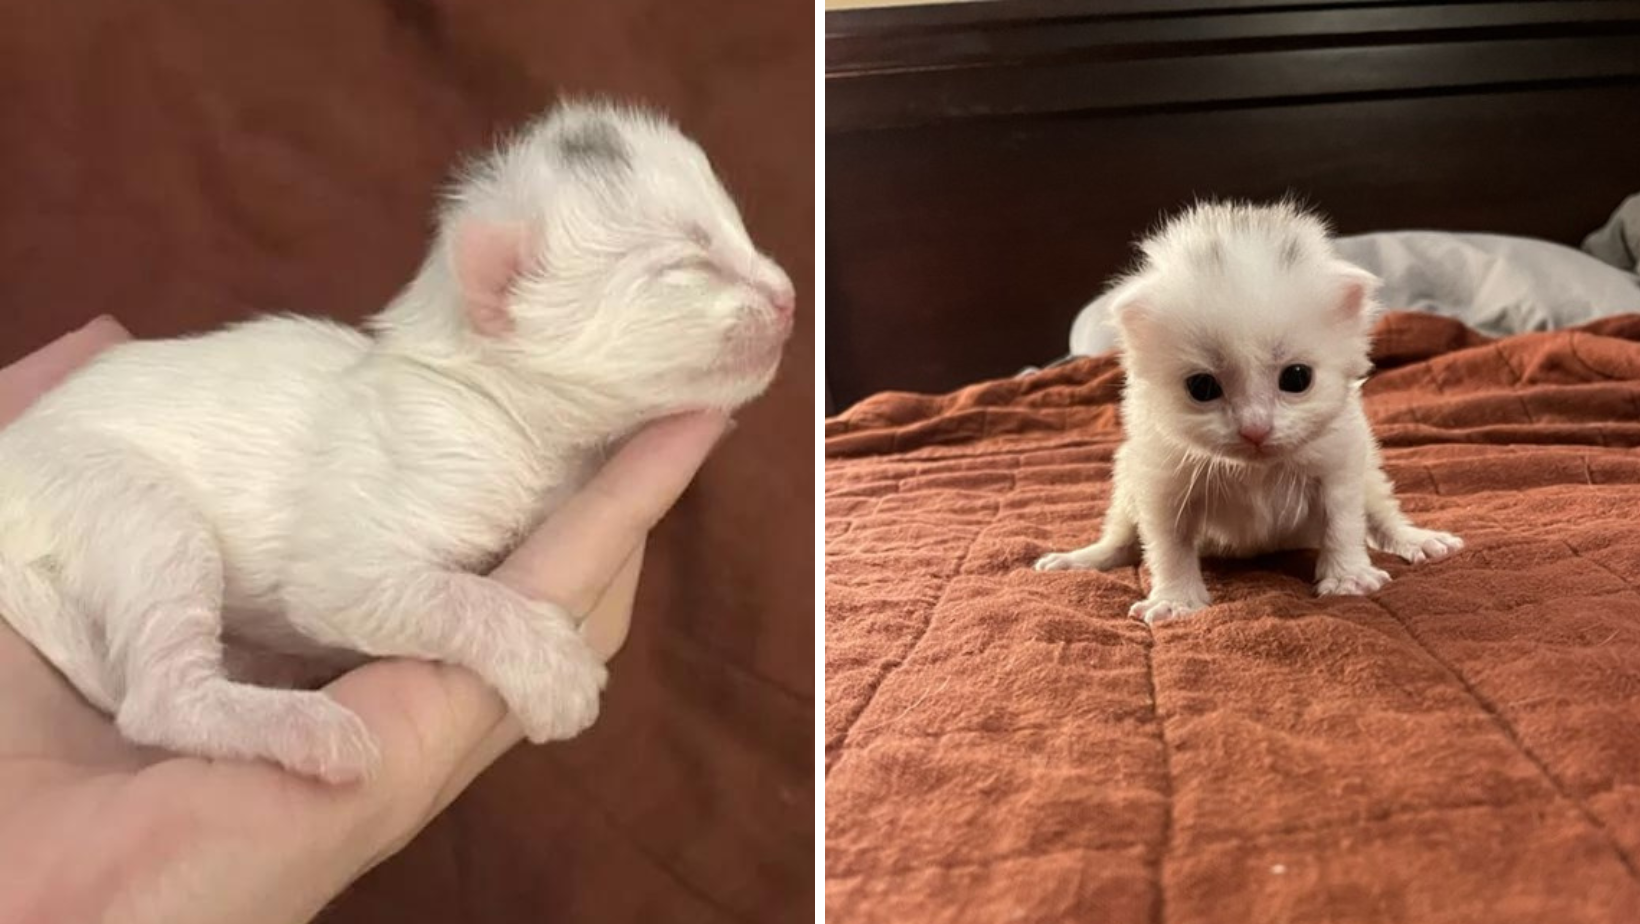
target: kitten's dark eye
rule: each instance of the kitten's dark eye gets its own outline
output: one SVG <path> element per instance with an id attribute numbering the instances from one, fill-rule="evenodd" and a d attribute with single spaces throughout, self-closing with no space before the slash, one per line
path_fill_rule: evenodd
<path id="1" fill-rule="evenodd" d="M 1195 401 L 1203 403 L 1213 401 L 1223 395 L 1222 387 L 1215 377 L 1209 374 L 1202 373 L 1189 376 L 1185 381 L 1186 390 Z"/>
<path id="2" fill-rule="evenodd" d="M 1278 386 L 1282 391 L 1296 394 L 1306 392 L 1311 385 L 1313 376 L 1312 369 L 1308 366 L 1300 364 L 1286 366 L 1281 372 L 1278 379 Z"/>

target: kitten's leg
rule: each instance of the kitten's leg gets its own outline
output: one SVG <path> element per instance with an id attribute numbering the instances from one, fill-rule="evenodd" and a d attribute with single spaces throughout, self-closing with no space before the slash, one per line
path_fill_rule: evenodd
<path id="1" fill-rule="evenodd" d="M 1393 485 L 1381 469 L 1373 468 L 1367 475 L 1365 498 L 1368 527 L 1368 541 L 1373 549 L 1394 554 L 1413 565 L 1442 560 L 1462 549 L 1465 543 L 1453 534 L 1419 528 L 1410 523 L 1403 513 L 1394 495 Z"/>
<path id="2" fill-rule="evenodd" d="M 1362 595 L 1375 592 L 1389 581 L 1389 575 L 1372 564 L 1367 551 L 1367 520 L 1361 475 L 1358 470 L 1354 473 L 1342 473 L 1322 482 L 1322 503 L 1323 529 L 1316 575 L 1318 595 Z"/>
<path id="3" fill-rule="evenodd" d="M 1072 551 L 1047 553 L 1033 564 L 1036 571 L 1082 570 L 1106 571 L 1136 565 L 1140 559 L 1138 529 L 1131 510 L 1129 493 L 1124 480 L 1118 479 L 1114 484 L 1111 503 L 1107 512 L 1099 540 L 1092 544 Z"/>
<path id="4" fill-rule="evenodd" d="M 204 597 L 184 596 L 152 598 L 146 605 L 132 601 L 119 623 L 128 683 L 115 718 L 121 731 L 130 740 L 186 754 L 212 758 L 270 760 L 294 772 L 336 784 L 367 778 L 379 760 L 375 742 L 360 718 L 321 692 L 258 687 L 229 680 L 223 671 L 219 613 Z"/>
<path id="5" fill-rule="evenodd" d="M 374 741 L 358 716 L 321 693 L 268 689 L 230 681 L 223 670 L 221 638 L 222 565 L 213 532 L 163 470 L 125 452 L 98 449 L 82 455 L 62 481 L 80 498 L 59 522 L 63 546 L 76 552 L 59 563 L 62 588 L 71 589 L 81 611 L 100 615 L 111 687 L 116 690 L 115 723 L 128 740 L 198 757 L 270 760 L 293 771 L 339 784 L 368 776 L 378 758 Z"/>
<path id="6" fill-rule="evenodd" d="M 49 574 L 34 566 L 0 559 L 0 615 L 93 705 L 111 715 L 117 707 L 99 628 L 61 596 Z"/>
<path id="7" fill-rule="evenodd" d="M 319 642 L 379 656 L 411 657 L 455 664 L 471 669 L 497 690 L 520 721 L 528 738 L 536 743 L 573 737 L 595 721 L 607 673 L 603 663 L 585 642 L 574 619 L 560 607 L 528 599 L 486 576 L 431 569 L 388 577 L 348 603 L 325 602 L 324 584 L 307 579 L 290 589 L 291 617 L 298 627 Z"/>
<path id="8" fill-rule="evenodd" d="M 1132 605 L 1129 614 L 1152 625 L 1188 614 L 1209 605 L 1210 598 L 1203 579 L 1195 536 L 1197 525 L 1195 515 L 1180 517 L 1177 512 L 1159 508 L 1141 509 L 1139 527 L 1143 542 L 1143 556 L 1151 571 L 1152 588 L 1147 598 Z"/>

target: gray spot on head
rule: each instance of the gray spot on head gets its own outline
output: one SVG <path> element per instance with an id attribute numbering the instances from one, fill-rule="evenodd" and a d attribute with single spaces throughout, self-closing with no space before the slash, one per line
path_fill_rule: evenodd
<path id="1" fill-rule="evenodd" d="M 1279 253 L 1280 265 L 1284 268 L 1290 269 L 1296 266 L 1302 256 L 1302 245 L 1298 236 L 1290 235 L 1283 240 Z"/>
<path id="2" fill-rule="evenodd" d="M 573 167 L 620 168 L 628 165 L 630 157 L 625 143 L 616 127 L 607 121 L 591 120 L 575 126 L 562 134 L 558 142 L 559 153 L 567 164 Z"/>

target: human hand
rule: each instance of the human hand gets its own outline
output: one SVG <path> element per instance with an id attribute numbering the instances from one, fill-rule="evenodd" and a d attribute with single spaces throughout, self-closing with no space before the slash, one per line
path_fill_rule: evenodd
<path id="1" fill-rule="evenodd" d="M 350 882 L 401 848 L 493 760 L 520 740 L 520 729 L 493 691 L 466 670 L 429 662 L 385 661 L 369 664 L 334 681 L 326 691 L 363 718 L 381 745 L 382 765 L 369 783 L 339 789 L 307 781 L 265 764 L 205 761 L 133 746 L 120 736 L 107 716 L 91 707 L 15 633 L 0 623 L 0 922 L 69 921 L 272 924 L 307 921 Z M 612 654 L 625 635 L 647 532 L 679 495 L 727 425 L 721 416 L 696 414 L 659 421 L 629 440 L 587 488 L 547 521 L 492 575 L 517 591 L 588 615 L 582 630 L 597 651 Z M 101 346 L 125 338 L 116 325 L 81 332 L 25 361 L 27 377 L 0 369 L 0 424 Z"/>
<path id="2" fill-rule="evenodd" d="M 102 316 L 33 353 L 0 369 L 0 426 L 4 426 L 16 417 L 38 397 L 106 347 L 131 339 L 130 334 L 113 318 Z"/>

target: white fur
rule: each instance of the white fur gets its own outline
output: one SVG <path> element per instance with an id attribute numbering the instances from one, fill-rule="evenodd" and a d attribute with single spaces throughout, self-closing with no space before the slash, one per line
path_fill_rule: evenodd
<path id="1" fill-rule="evenodd" d="M 414 281 L 361 331 L 326 322 L 273 316 L 196 338 L 132 343 L 110 349 L 0 434 L 0 612 L 132 740 L 206 757 L 264 758 L 327 781 L 353 780 L 371 772 L 376 746 L 358 718 L 319 692 L 257 687 L 225 674 L 223 641 L 315 658 L 332 671 L 374 655 L 438 659 L 471 667 L 499 690 L 535 742 L 572 736 L 594 721 L 605 673 L 569 614 L 480 576 L 588 475 L 610 443 L 645 421 L 685 409 L 737 407 L 767 387 L 790 329 L 793 291 L 784 273 L 754 247 L 700 149 L 656 116 L 603 104 L 565 104 L 469 171 L 441 218 L 435 244 Z"/>
<path id="2" fill-rule="evenodd" d="M 1368 548 L 1391 552 L 1414 564 L 1443 558 L 1463 547 L 1458 537 L 1413 527 L 1399 509 L 1361 402 L 1358 386 L 1370 368 L 1369 334 L 1380 308 L 1374 298 L 1378 280 L 1336 257 L 1324 223 L 1286 203 L 1270 206 L 1213 203 L 1198 205 L 1143 242 L 1141 268 L 1116 283 L 1113 314 L 1122 336 L 1122 358 L 1128 377 L 1121 410 L 1127 438 L 1114 457 L 1112 500 L 1100 540 L 1082 549 L 1044 555 L 1036 570 L 1107 569 L 1136 565 L 1142 554 L 1152 573 L 1152 589 L 1130 612 L 1150 624 L 1192 612 L 1210 604 L 1200 565 L 1201 555 L 1250 556 L 1282 549 L 1319 548 L 1315 590 L 1320 594 L 1371 594 L 1390 578 L 1368 558 Z M 1283 369 L 1296 363 L 1313 369 L 1309 388 L 1297 394 L 1277 387 Z M 1222 387 L 1222 397 L 1199 402 L 1186 390 L 1187 378 L 1210 373 Z"/>

